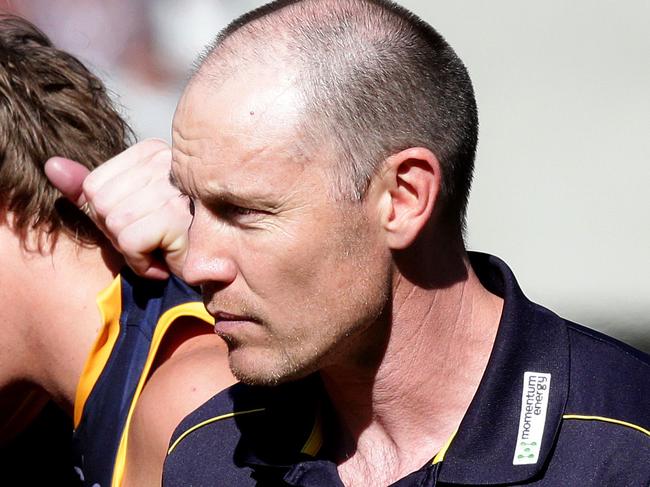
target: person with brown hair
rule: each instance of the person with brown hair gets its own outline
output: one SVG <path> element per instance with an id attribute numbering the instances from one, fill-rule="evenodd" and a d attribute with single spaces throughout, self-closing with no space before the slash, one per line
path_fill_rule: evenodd
<path id="1" fill-rule="evenodd" d="M 73 56 L 56 48 L 39 29 L 17 17 L 1 16 L 0 21 L 0 264 L 3 284 L 0 290 L 0 439 L 5 444 L 30 422 L 50 399 L 74 418 L 74 442 L 77 450 L 76 469 L 85 484 L 120 484 L 127 455 L 155 456 L 152 468 L 162 470 L 162 461 L 172 429 L 183 416 L 212 394 L 213 389 L 227 386 L 233 381 L 225 362 L 225 344 L 212 333 L 211 322 L 196 291 L 174 277 L 156 281 L 141 279 L 124 267 L 123 259 L 87 216 L 49 184 L 44 169 L 46 159 L 58 154 L 84 162 L 78 169 L 87 172 L 126 149 L 133 139 L 131 131 L 114 107 L 101 81 Z M 130 426 L 155 430 L 159 442 L 151 441 L 144 452 L 127 450 Z M 162 141 L 149 141 L 145 154 L 154 164 L 168 160 L 169 151 Z M 157 390 L 167 393 L 165 406 L 145 398 Z M 186 377 L 182 372 L 189 362 L 202 371 Z M 132 156 L 140 149 L 137 145 L 130 149 Z M 178 198 L 176 205 L 188 204 Z"/>

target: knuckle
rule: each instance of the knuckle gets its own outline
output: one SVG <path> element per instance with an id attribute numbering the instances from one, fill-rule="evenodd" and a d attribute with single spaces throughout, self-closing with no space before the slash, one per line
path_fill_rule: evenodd
<path id="1" fill-rule="evenodd" d="M 164 141 L 160 139 L 146 139 L 139 143 L 139 152 L 140 152 L 142 161 L 145 162 L 150 161 L 156 158 L 159 154 L 163 154 L 170 151 L 169 145 Z"/>
<path id="2" fill-rule="evenodd" d="M 165 202 L 165 206 L 171 208 L 177 208 L 186 207 L 187 205 L 187 201 L 182 198 L 178 195 L 170 194 L 168 194 Z"/>
<path id="3" fill-rule="evenodd" d="M 170 169 L 171 165 L 172 156 L 170 148 L 165 148 L 156 152 L 151 156 L 147 162 L 150 169 L 155 171 L 151 176 L 158 177 L 163 177 L 167 180 L 167 174 L 163 171 Z"/>
<path id="4" fill-rule="evenodd" d="M 185 228 L 190 225 L 191 217 L 190 210 L 188 201 L 179 197 L 172 198 L 167 201 L 162 208 L 162 212 L 167 216 L 167 220 L 171 222 L 176 222 L 175 227 L 181 227 Z"/>
<path id="5" fill-rule="evenodd" d="M 168 149 L 169 147 L 168 143 L 164 140 L 159 138 L 155 138 L 153 137 L 151 138 L 147 138 L 140 142 L 140 144 L 145 145 L 153 149 Z"/>
<path id="6" fill-rule="evenodd" d="M 91 202 L 92 206 L 94 209 L 95 213 L 105 219 L 110 212 L 110 203 L 106 197 L 106 196 L 101 193 L 97 192 L 92 195 L 85 192 L 87 200 Z"/>
<path id="7" fill-rule="evenodd" d="M 121 231 L 116 237 L 117 242 L 119 250 L 123 253 L 127 255 L 132 259 L 139 254 L 133 238 L 129 232 Z"/>
<path id="8" fill-rule="evenodd" d="M 128 221 L 128 215 L 121 213 L 112 212 L 105 219 L 105 225 L 108 230 L 114 235 L 118 235 L 122 229 L 126 226 L 126 221 Z"/>
<path id="9" fill-rule="evenodd" d="M 82 183 L 82 190 L 87 199 L 94 199 L 98 190 L 98 183 L 92 173 L 86 177 Z"/>
<path id="10" fill-rule="evenodd" d="M 168 210 L 174 211 L 174 213 L 187 213 L 189 210 L 189 203 L 187 199 L 181 197 L 177 194 L 173 195 L 170 195 L 165 203 L 164 208 Z"/>
<path id="11" fill-rule="evenodd" d="M 145 186 L 151 202 L 154 202 L 158 206 L 166 204 L 168 200 L 173 198 L 174 196 L 178 195 L 178 191 L 172 191 L 172 187 L 170 185 L 168 180 L 160 177 L 155 177 L 146 182 Z"/>

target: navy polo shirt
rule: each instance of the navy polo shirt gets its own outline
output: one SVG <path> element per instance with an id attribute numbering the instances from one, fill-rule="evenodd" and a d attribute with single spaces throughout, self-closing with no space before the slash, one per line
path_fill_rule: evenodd
<path id="1" fill-rule="evenodd" d="M 439 451 L 431 451 L 431 462 L 396 482 L 395 486 L 474 485 L 605 486 L 650 486 L 650 357 L 611 338 L 568 321 L 526 299 L 508 267 L 496 257 L 472 253 L 472 265 L 484 286 L 504 299 L 504 307 L 493 349 L 481 383 L 454 437 Z M 327 452 L 328 438 L 336 430 L 330 404 L 317 374 L 306 379 L 271 388 L 255 387 L 238 384 L 218 394 L 184 419 L 172 436 L 162 481 L 165 486 L 265 486 L 342 486 L 336 466 Z"/>

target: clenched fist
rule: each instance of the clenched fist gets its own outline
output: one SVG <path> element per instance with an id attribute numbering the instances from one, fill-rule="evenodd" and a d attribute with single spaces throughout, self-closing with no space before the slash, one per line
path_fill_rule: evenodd
<path id="1" fill-rule="evenodd" d="M 171 273 L 180 274 L 185 256 L 187 244 L 187 231 L 191 221 L 187 200 L 170 183 L 171 150 L 166 142 L 156 139 L 149 139 L 138 143 L 103 164 L 92 172 L 74 161 L 59 157 L 50 158 L 45 165 L 45 171 L 52 184 L 89 216 L 124 256 L 130 267 L 141 276 L 158 279 L 166 278 Z"/>

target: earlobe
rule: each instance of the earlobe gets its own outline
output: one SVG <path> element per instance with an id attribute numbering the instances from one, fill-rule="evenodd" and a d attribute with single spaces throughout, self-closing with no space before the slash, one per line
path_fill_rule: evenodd
<path id="1" fill-rule="evenodd" d="M 396 250 L 408 248 L 423 230 L 433 215 L 441 184 L 441 174 L 439 161 L 430 150 L 423 148 L 410 148 L 396 154 L 387 159 L 386 168 L 383 174 L 385 192 L 382 196 L 384 200 L 383 211 L 383 221 L 389 247 Z"/>

